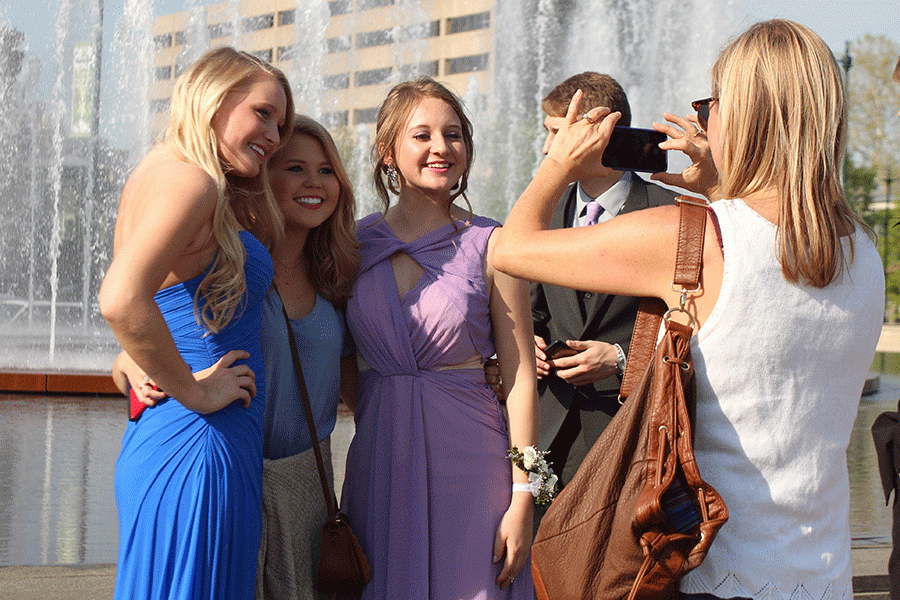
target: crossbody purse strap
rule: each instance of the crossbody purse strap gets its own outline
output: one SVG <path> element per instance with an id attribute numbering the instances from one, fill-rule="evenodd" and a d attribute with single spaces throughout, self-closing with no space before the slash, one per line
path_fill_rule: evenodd
<path id="1" fill-rule="evenodd" d="M 706 223 L 706 209 L 708 205 L 705 200 L 682 195 L 675 199 L 680 208 L 679 238 L 672 289 L 682 293 L 682 307 L 667 311 L 667 306 L 660 298 L 643 298 L 637 314 L 625 370 L 619 394 L 619 402 L 623 403 L 639 381 L 649 364 L 656 345 L 659 329 L 663 318 L 672 311 L 686 312 L 690 317 L 693 325 L 693 316 L 685 310 L 684 303 L 688 294 L 699 291 Z"/>
<path id="2" fill-rule="evenodd" d="M 335 515 L 337 511 L 333 497 L 329 490 L 327 475 L 319 446 L 313 414 L 295 340 L 288 315 L 282 300 L 281 307 L 287 329 L 287 334 L 291 351 L 297 383 L 304 405 L 305 413 L 311 437 L 312 446 L 314 451 L 325 501 L 330 515 Z M 275 291 L 279 293 L 276 286 Z"/>

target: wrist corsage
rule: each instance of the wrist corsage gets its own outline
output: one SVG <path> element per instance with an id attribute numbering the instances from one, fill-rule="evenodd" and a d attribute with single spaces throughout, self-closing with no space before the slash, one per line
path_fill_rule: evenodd
<path id="1" fill-rule="evenodd" d="M 535 504 L 542 505 L 549 504 L 556 495 L 557 476 L 552 472 L 544 458 L 547 452 L 538 450 L 533 446 L 525 447 L 521 452 L 514 446 L 508 450 L 507 456 L 511 459 L 513 464 L 528 475 L 529 480 L 528 484 L 513 484 L 513 491 L 530 491 L 534 497 Z"/>

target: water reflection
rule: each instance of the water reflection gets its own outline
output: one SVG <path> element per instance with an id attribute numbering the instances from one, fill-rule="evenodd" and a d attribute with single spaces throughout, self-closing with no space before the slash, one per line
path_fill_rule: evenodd
<path id="1" fill-rule="evenodd" d="M 0 566 L 62 564 L 104 564 L 116 562 L 118 530 L 113 483 L 114 469 L 127 419 L 125 401 L 117 398 L 73 397 L 52 397 L 0 394 Z M 353 429 L 352 415 L 341 410 L 333 440 L 333 453 L 336 466 L 335 481 L 338 491 L 343 480 L 343 466 Z"/>
<path id="2" fill-rule="evenodd" d="M 55 564 L 103 564 L 116 562 L 117 524 L 113 485 L 114 466 L 126 422 L 125 402 L 117 398 L 51 397 L 0 394 L 0 566 Z M 884 503 L 870 431 L 871 424 L 881 411 L 895 410 L 900 393 L 900 360 L 896 374 L 882 376 L 879 392 L 862 399 L 848 449 L 851 496 L 851 531 L 855 546 L 890 543 L 891 511 Z M 353 434 L 352 416 L 341 410 L 332 443 L 337 491 L 341 488 L 347 447 Z"/>
<path id="3" fill-rule="evenodd" d="M 113 468 L 126 418 L 122 402 L 89 398 L 38 399 L 33 396 L 0 396 L 0 540 L 0 565 L 65 564 L 85 564 L 114 561 L 117 542 L 116 516 L 112 484 Z"/>

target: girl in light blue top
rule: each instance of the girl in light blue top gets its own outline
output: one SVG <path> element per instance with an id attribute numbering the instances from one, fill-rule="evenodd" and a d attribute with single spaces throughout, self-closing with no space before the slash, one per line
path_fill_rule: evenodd
<path id="1" fill-rule="evenodd" d="M 334 428 L 339 397 L 353 409 L 356 393 L 356 365 L 354 349 L 345 325 L 343 311 L 359 262 L 354 215 L 355 204 L 350 182 L 328 130 L 310 118 L 297 115 L 293 135 L 268 163 L 270 186 L 285 219 L 285 236 L 272 250 L 275 280 L 263 303 L 262 341 L 267 389 L 264 435 L 263 510 L 264 520 L 257 575 L 257 599 L 314 599 L 320 529 L 327 512 L 289 345 L 282 307 L 286 309 L 294 336 L 312 408 L 326 471 L 334 486 L 329 437 Z"/>

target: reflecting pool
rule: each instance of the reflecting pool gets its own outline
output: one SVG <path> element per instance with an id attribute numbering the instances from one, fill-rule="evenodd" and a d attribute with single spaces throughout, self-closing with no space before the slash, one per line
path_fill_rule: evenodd
<path id="1" fill-rule="evenodd" d="M 0 394 L 0 566 L 59 564 L 102 564 L 115 562 L 117 550 L 117 524 L 113 485 L 114 465 L 127 420 L 125 400 L 108 397 L 52 397 Z M 883 375 L 878 393 L 862 398 L 848 450 L 851 491 L 851 531 L 855 546 L 890 544 L 891 512 L 884 502 L 870 431 L 871 424 L 881 411 L 895 410 L 900 393 L 900 375 Z M 352 416 L 342 409 L 332 440 L 337 490 L 341 486 L 347 447 L 353 434 Z"/>

